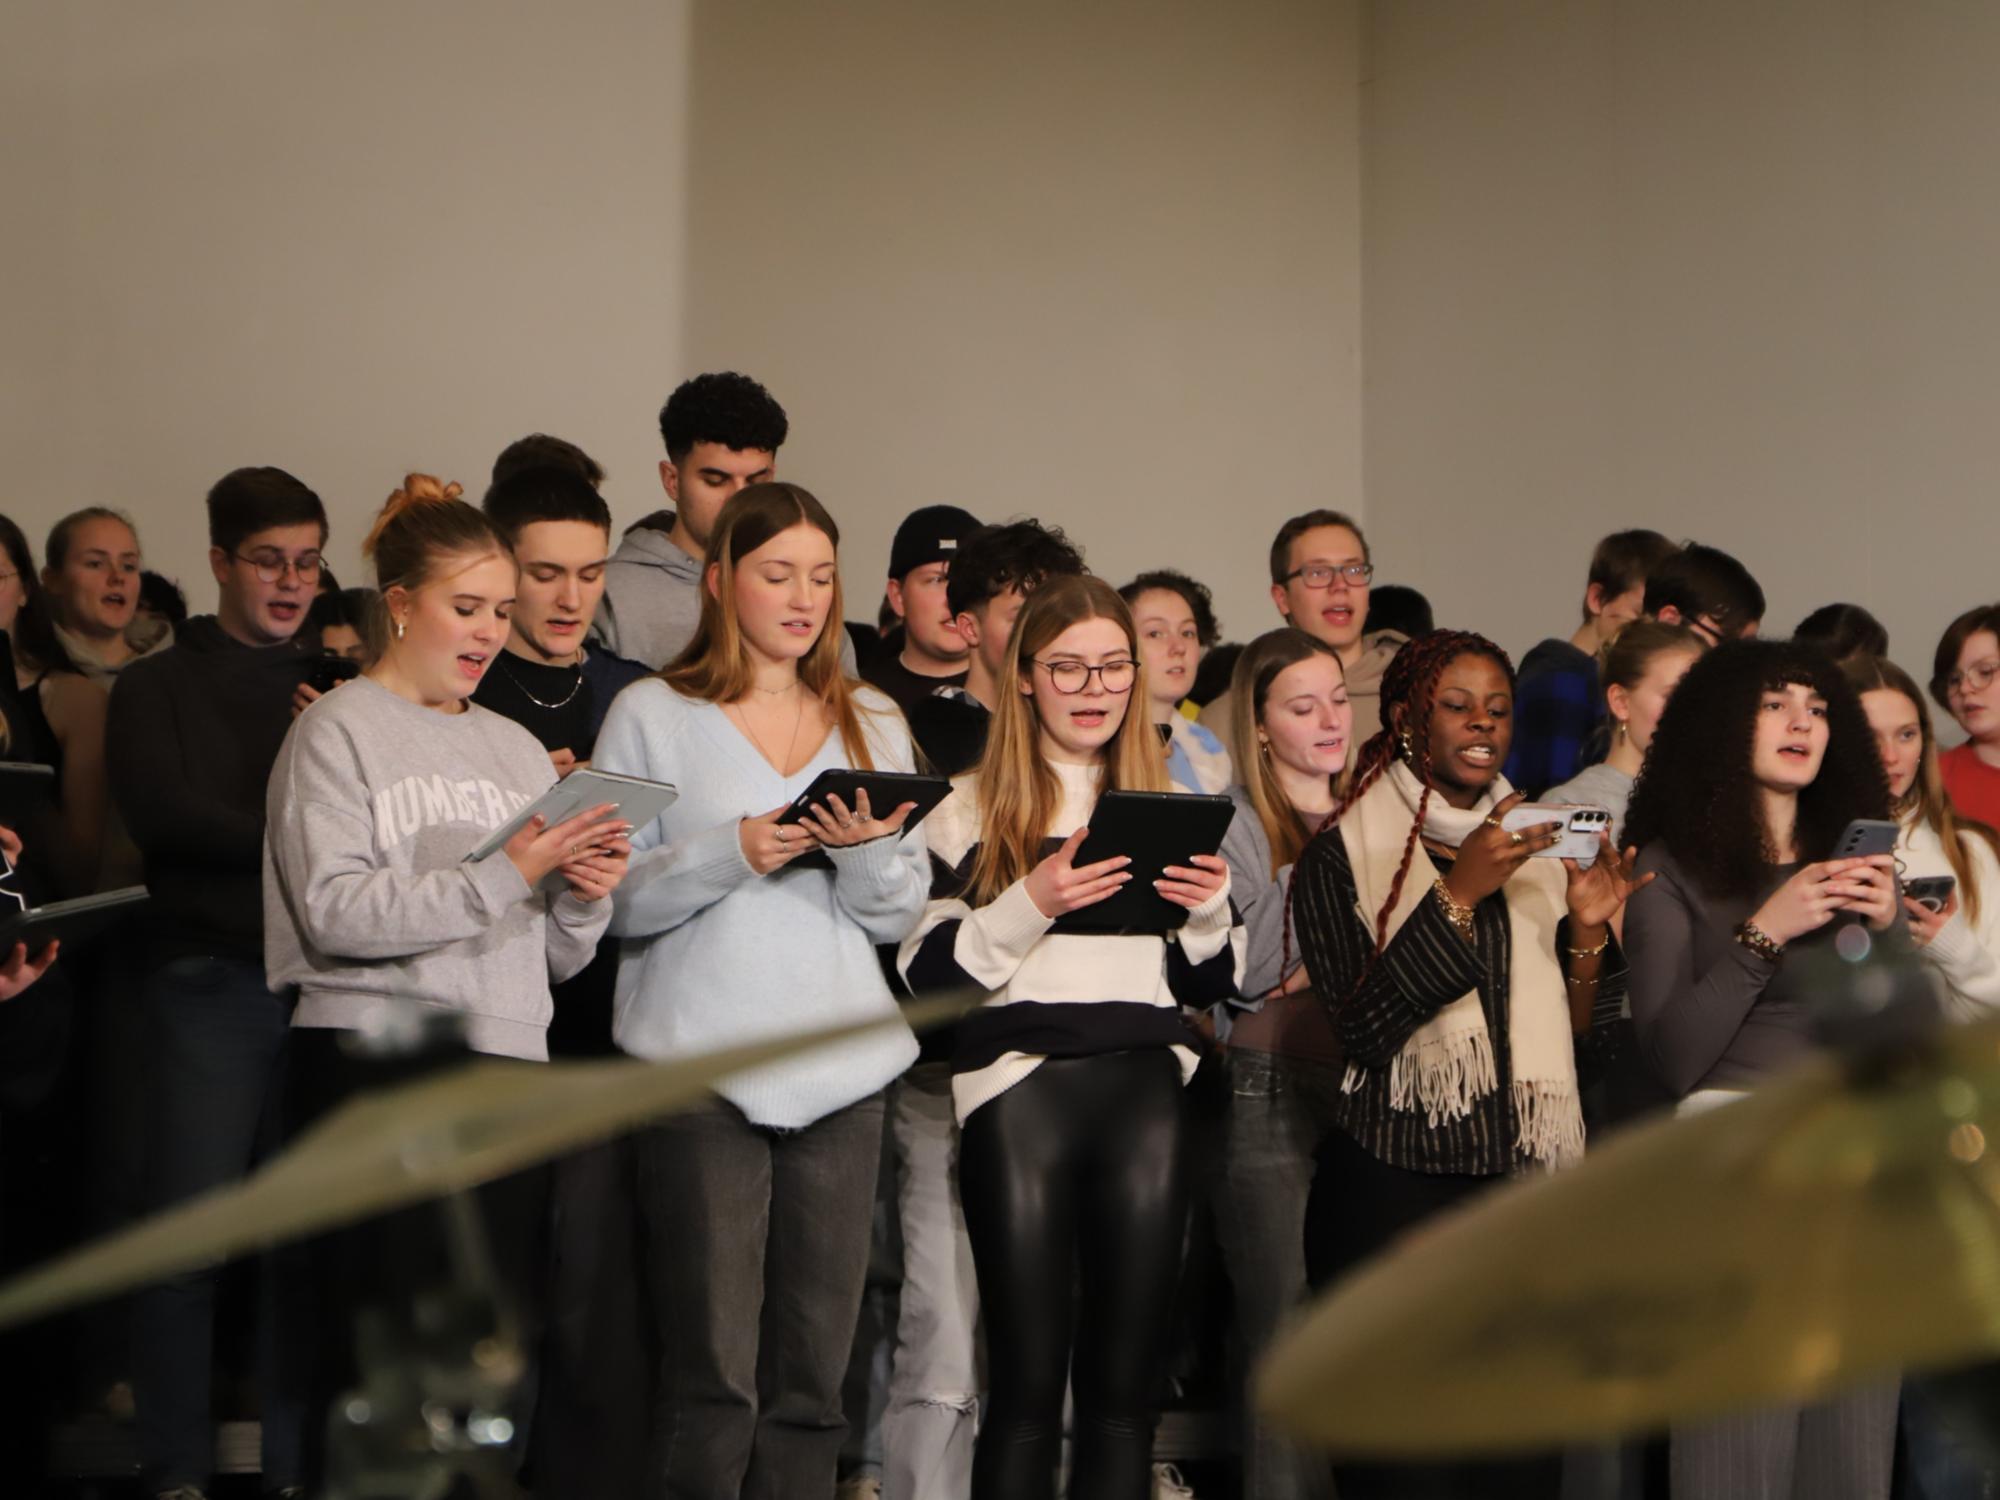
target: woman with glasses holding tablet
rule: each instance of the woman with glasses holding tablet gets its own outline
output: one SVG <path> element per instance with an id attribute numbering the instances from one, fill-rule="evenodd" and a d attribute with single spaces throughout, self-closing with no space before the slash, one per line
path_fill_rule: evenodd
<path id="1" fill-rule="evenodd" d="M 1045 1500 L 1055 1493 L 1066 1379 L 1075 1393 L 1074 1461 L 1068 1492 L 1075 1500 L 1121 1500 L 1146 1494 L 1163 1355 L 1187 1208 L 1181 1093 L 1197 1062 L 1179 1007 L 1208 1005 L 1235 993 L 1243 940 L 1228 898 L 1227 864 L 1217 855 L 1167 869 L 1155 890 L 1188 915 L 1176 931 L 1094 933 L 1065 920 L 1116 894 L 1130 879 L 1123 855 L 1079 867 L 1075 860 L 1101 793 L 1167 790 L 1156 734 L 1131 701 L 1140 676 L 1138 640 L 1127 606 L 1101 579 L 1051 578 L 1030 596 L 1013 629 L 985 754 L 931 821 L 933 897 L 901 953 L 902 972 L 916 991 L 974 986 L 989 997 L 961 1026 L 953 1064 L 955 1109 L 963 1129 L 959 1178 L 987 1333 L 989 1401 L 974 1457 L 973 1500 Z"/>

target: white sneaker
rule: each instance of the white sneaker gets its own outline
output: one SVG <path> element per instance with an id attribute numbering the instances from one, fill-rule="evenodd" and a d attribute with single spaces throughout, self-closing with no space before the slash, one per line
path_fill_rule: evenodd
<path id="1" fill-rule="evenodd" d="M 881 1500 L 882 1480 L 875 1475 L 859 1474 L 842 1481 L 836 1491 L 836 1500 Z"/>
<path id="2" fill-rule="evenodd" d="M 1168 1463 L 1155 1463 L 1152 1467 L 1153 1482 L 1151 1492 L 1152 1500 L 1196 1500 L 1195 1492 L 1185 1481 L 1176 1466 Z"/>

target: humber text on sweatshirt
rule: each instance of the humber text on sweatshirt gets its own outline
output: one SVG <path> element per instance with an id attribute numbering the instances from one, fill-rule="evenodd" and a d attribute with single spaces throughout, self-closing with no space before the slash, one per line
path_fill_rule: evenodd
<path id="1" fill-rule="evenodd" d="M 547 754 L 525 729 L 474 704 L 452 716 L 411 704 L 364 677 L 331 692 L 298 719 L 278 756 L 268 789 L 264 892 L 266 976 L 272 987 L 299 986 L 295 1026 L 354 1028 L 379 997 L 392 996 L 461 1012 L 473 1050 L 506 1056 L 545 1058 L 551 980 L 565 979 L 589 963 L 612 906 L 533 891 L 504 854 L 468 864 L 465 855 L 557 779 Z"/>

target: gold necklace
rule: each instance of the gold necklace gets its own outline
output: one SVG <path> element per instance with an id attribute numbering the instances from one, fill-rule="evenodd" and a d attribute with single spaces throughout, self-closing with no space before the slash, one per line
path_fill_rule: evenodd
<path id="1" fill-rule="evenodd" d="M 740 705 L 728 705 L 737 711 L 743 728 L 766 761 L 771 764 L 781 777 L 787 775 L 790 758 L 796 747 L 796 743 L 802 723 L 804 698 L 801 694 L 795 713 L 794 725 L 784 758 L 780 760 L 774 760 L 752 726 L 747 713 Z"/>

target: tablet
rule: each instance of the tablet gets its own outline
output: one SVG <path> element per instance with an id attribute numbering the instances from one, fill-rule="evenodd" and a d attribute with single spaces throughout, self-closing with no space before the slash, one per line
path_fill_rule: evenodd
<path id="1" fill-rule="evenodd" d="M 913 773 L 865 771 L 837 768 L 822 772 L 805 791 L 799 795 L 777 820 L 781 824 L 799 823 L 814 804 L 827 805 L 827 798 L 837 795 L 851 812 L 856 807 L 856 792 L 866 789 L 874 817 L 887 817 L 905 803 L 917 804 L 904 826 L 904 832 L 918 824 L 951 793 L 950 780 L 940 776 Z"/>
<path id="2" fill-rule="evenodd" d="M 544 816 L 552 827 L 593 807 L 607 803 L 615 805 L 618 816 L 638 830 L 645 828 L 678 799 L 677 789 L 669 784 L 586 767 L 571 773 L 497 829 L 466 857 L 468 862 L 482 861 L 497 853 L 538 814 Z"/>
<path id="3" fill-rule="evenodd" d="M 1186 866 L 1195 854 L 1216 854 L 1236 812 L 1231 798 L 1221 795 L 1111 791 L 1101 796 L 1088 822 L 1089 831 L 1073 862 L 1078 867 L 1121 855 L 1131 857 L 1131 880 L 1109 899 L 1058 918 L 1054 931 L 1098 933 L 1163 933 L 1183 926 L 1189 910 L 1165 899 L 1152 887 L 1169 865 Z"/>
<path id="4" fill-rule="evenodd" d="M 0 919 L 0 956 L 11 953 L 16 944 L 25 944 L 31 954 L 40 952 L 51 940 L 72 943 L 91 936 L 133 912 L 150 898 L 145 886 L 135 886 L 13 912 Z"/>

